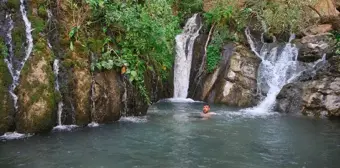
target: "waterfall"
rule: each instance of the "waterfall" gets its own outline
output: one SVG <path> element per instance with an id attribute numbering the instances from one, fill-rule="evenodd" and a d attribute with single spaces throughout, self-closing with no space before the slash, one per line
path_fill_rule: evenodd
<path id="1" fill-rule="evenodd" d="M 58 78 L 59 72 L 59 60 L 57 59 L 55 59 L 53 63 L 53 70 L 55 77 L 55 91 L 59 94 L 60 94 L 59 85 L 59 76 Z M 61 122 L 63 107 L 64 105 L 61 99 L 58 103 L 58 108 L 57 112 L 58 116 L 58 125 L 61 126 L 62 124 L 62 120 Z"/>
<path id="2" fill-rule="evenodd" d="M 9 26 L 7 31 L 6 38 L 6 43 L 8 50 L 8 57 L 4 59 L 4 61 L 7 65 L 7 66 L 12 78 L 12 83 L 10 87 L 9 88 L 9 92 L 14 102 L 14 106 L 16 109 L 17 99 L 18 99 L 15 93 L 14 92 L 15 87 L 14 83 L 15 77 L 13 62 L 14 55 L 13 51 L 12 38 L 12 31 L 14 27 L 14 24 L 10 14 L 6 15 L 6 17 L 8 21 L 8 26 Z"/>
<path id="3" fill-rule="evenodd" d="M 70 130 L 77 127 L 76 125 L 63 125 L 62 120 L 62 115 L 64 103 L 63 104 L 62 98 L 61 98 L 58 103 L 57 115 L 57 119 L 58 125 L 52 129 L 57 130 Z M 55 59 L 53 63 L 53 70 L 55 78 L 55 90 L 61 97 L 59 82 L 59 59 Z"/>
<path id="4" fill-rule="evenodd" d="M 126 79 L 125 75 L 123 79 L 124 87 L 124 91 L 123 95 L 122 102 L 124 102 L 124 108 L 122 112 L 121 111 L 121 116 L 127 116 L 127 111 L 128 109 L 127 104 L 128 100 L 127 93 L 128 92 L 127 87 L 126 81 L 128 81 L 128 79 Z"/>
<path id="5" fill-rule="evenodd" d="M 262 46 L 258 47 L 254 39 L 251 35 L 249 29 L 247 28 L 245 33 L 247 37 L 247 39 L 252 51 L 261 59 L 261 63 L 258 70 L 257 83 L 259 93 L 265 95 L 262 101 L 255 107 L 251 109 L 252 112 L 261 113 L 267 113 L 273 110 L 276 101 L 276 97 L 284 85 L 285 85 L 300 76 L 301 73 L 308 69 L 305 67 L 300 66 L 300 64 L 297 60 L 298 54 L 298 48 L 290 42 L 296 37 L 293 33 L 288 41 L 289 42 L 281 45 L 277 44 L 270 44 L 262 43 Z M 325 63 L 325 56 L 323 58 L 319 60 L 312 64 L 311 69 L 314 69 L 318 63 Z"/>
<path id="6" fill-rule="evenodd" d="M 176 55 L 174 69 L 174 98 L 186 98 L 188 94 L 189 82 L 191 66 L 193 54 L 193 48 L 195 40 L 198 36 L 200 30 L 202 26 L 201 23 L 196 23 L 198 22 L 197 20 L 198 14 L 194 14 L 187 22 L 183 29 L 182 33 L 176 36 Z"/>
<path id="7" fill-rule="evenodd" d="M 26 40 L 27 45 L 26 48 L 24 57 L 17 66 L 14 66 L 14 60 L 13 62 L 14 56 L 12 46 L 12 36 L 13 22 L 10 15 L 6 15 L 9 21 L 9 29 L 7 33 L 7 45 L 9 49 L 9 56 L 5 60 L 6 63 L 12 77 L 12 83 L 9 89 L 9 93 L 10 93 L 12 97 L 14 102 L 14 106 L 17 111 L 18 107 L 17 102 L 18 98 L 17 96 L 14 92 L 19 83 L 20 75 L 20 74 L 26 62 L 30 56 L 33 48 L 33 40 L 31 32 L 32 30 L 31 24 L 27 16 L 27 12 L 25 8 L 24 0 L 20 0 L 20 11 L 22 15 L 23 20 L 25 24 Z"/>
<path id="8" fill-rule="evenodd" d="M 277 45 L 275 46 L 264 43 L 259 51 L 250 33 L 249 29 L 246 29 L 246 35 L 252 51 L 261 59 L 261 63 L 258 70 L 257 84 L 259 93 L 266 93 L 265 98 L 254 108 L 251 110 L 261 113 L 265 113 L 273 110 L 273 106 L 275 105 L 276 97 L 284 85 L 287 84 L 290 79 L 296 76 L 300 72 L 299 67 L 298 69 L 299 64 L 297 60 L 298 53 L 298 49 L 295 45 L 290 43 L 294 38 L 294 35 L 292 35 L 288 43 L 281 45 Z"/>

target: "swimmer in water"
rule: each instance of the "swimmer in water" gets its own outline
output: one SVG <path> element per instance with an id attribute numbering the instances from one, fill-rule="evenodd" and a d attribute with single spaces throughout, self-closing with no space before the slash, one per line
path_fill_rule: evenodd
<path id="1" fill-rule="evenodd" d="M 204 118 L 210 118 L 211 116 L 217 114 L 213 112 L 210 112 L 210 105 L 209 104 L 205 104 L 203 107 L 203 112 L 202 110 L 201 117 Z"/>

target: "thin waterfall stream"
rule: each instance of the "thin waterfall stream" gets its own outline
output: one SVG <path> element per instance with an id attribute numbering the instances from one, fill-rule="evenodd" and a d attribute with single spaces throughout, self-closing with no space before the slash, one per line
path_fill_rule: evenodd
<path id="1" fill-rule="evenodd" d="M 24 0 L 20 0 L 20 11 L 22 15 L 22 18 L 25 24 L 26 40 L 26 45 L 25 53 L 24 57 L 16 67 L 14 64 L 14 57 L 15 57 L 12 50 L 12 44 L 11 46 L 12 41 L 12 37 L 13 22 L 10 15 L 8 17 L 10 21 L 9 22 L 10 27 L 7 34 L 8 41 L 7 42 L 10 52 L 9 56 L 5 61 L 10 72 L 12 77 L 12 83 L 9 89 L 9 91 L 12 97 L 14 102 L 14 106 L 17 112 L 18 107 L 17 103 L 18 99 L 17 95 L 15 94 L 15 90 L 19 83 L 20 78 L 20 74 L 26 62 L 29 58 L 31 54 L 33 47 L 33 38 L 31 32 L 32 31 L 31 22 L 28 20 L 27 13 L 25 6 L 25 2 Z"/>
<path id="2" fill-rule="evenodd" d="M 58 94 L 60 94 L 59 85 L 59 76 L 58 78 L 59 72 L 59 60 L 57 59 L 55 59 L 53 65 L 53 70 L 55 77 L 55 89 Z M 63 105 L 64 105 L 61 99 L 58 103 L 58 108 L 57 112 L 58 116 L 58 126 L 61 126 L 62 124 L 62 120 L 61 122 L 62 115 Z"/>
<path id="3" fill-rule="evenodd" d="M 6 44 L 8 48 L 8 54 L 7 58 L 4 59 L 4 61 L 7 65 L 7 66 L 12 78 L 12 83 L 9 88 L 9 92 L 13 100 L 13 105 L 15 110 L 15 114 L 18 110 L 18 98 L 16 94 L 15 95 L 15 90 L 19 84 L 20 76 L 21 72 L 24 67 L 26 62 L 29 58 L 33 49 L 33 38 L 31 33 L 33 30 L 30 22 L 27 16 L 27 10 L 25 6 L 25 2 L 24 0 L 20 0 L 20 12 L 25 25 L 26 40 L 25 45 L 25 52 L 22 60 L 18 60 L 18 56 L 14 55 L 12 41 L 12 31 L 14 27 L 14 23 L 10 14 L 6 14 L 6 18 L 8 25 L 8 27 L 6 37 Z M 32 134 L 22 134 L 15 132 L 7 132 L 2 136 L 0 137 L 4 137 L 7 139 L 15 139 L 32 136 L 30 135 Z"/>

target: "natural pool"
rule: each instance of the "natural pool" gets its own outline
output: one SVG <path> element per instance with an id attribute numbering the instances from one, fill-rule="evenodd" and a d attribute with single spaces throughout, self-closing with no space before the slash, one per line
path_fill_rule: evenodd
<path id="1" fill-rule="evenodd" d="M 340 122 L 323 119 L 316 119 L 300 116 L 291 116 L 273 113 L 264 113 L 260 114 L 241 112 L 237 109 L 229 108 L 225 106 L 213 105 L 211 110 L 219 114 L 208 120 L 202 120 L 193 116 L 198 116 L 203 103 L 180 103 L 162 102 L 154 105 L 150 108 L 147 116 L 141 117 L 131 117 L 123 118 L 118 122 L 93 128 L 89 127 L 75 129 L 65 132 L 52 132 L 46 135 L 36 135 L 25 139 L 0 142 L 0 168 L 20 167 L 45 168 L 104 168 L 137 167 L 171 167 L 175 168 L 184 167 L 259 168 L 325 168 L 336 168 L 340 166 Z"/>

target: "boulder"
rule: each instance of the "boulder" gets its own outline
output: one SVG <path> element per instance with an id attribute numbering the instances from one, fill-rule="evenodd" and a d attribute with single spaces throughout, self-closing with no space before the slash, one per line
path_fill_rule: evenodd
<path id="1" fill-rule="evenodd" d="M 56 121 L 56 106 L 55 97 L 53 72 L 52 67 L 50 64 L 53 60 L 52 59 L 52 54 L 47 45 L 46 41 L 40 37 L 36 42 L 36 46 L 40 46 L 35 48 L 21 73 L 20 82 L 18 88 L 17 94 L 18 98 L 18 109 L 15 120 L 16 124 L 16 131 L 23 133 L 32 133 L 48 131 L 55 125 Z"/>
<path id="2" fill-rule="evenodd" d="M 304 62 L 314 62 L 322 58 L 326 53 L 327 58 L 331 57 L 333 53 L 334 48 L 336 44 L 336 40 L 333 38 L 332 34 L 326 33 L 325 34 L 311 35 L 306 36 L 301 39 L 296 41 L 299 49 L 299 53 L 298 60 Z"/>
<path id="3" fill-rule="evenodd" d="M 214 73 L 208 75 L 205 81 L 204 86 L 202 98 L 203 98 L 209 102 L 217 103 L 221 103 L 232 106 L 244 107 L 248 107 L 256 104 L 257 99 L 256 95 L 257 85 L 256 80 L 257 74 L 257 70 L 259 66 L 260 62 L 260 58 L 256 56 L 246 47 L 240 44 L 236 44 L 234 49 L 228 51 L 223 54 L 220 66 L 216 69 Z"/>
<path id="4" fill-rule="evenodd" d="M 321 24 L 319 25 L 314 25 L 308 28 L 305 32 L 306 35 L 314 35 L 323 34 L 329 32 L 333 30 L 333 28 L 332 24 Z"/>
<path id="5" fill-rule="evenodd" d="M 334 0 L 318 0 L 315 6 L 313 7 L 323 16 L 327 16 L 325 17 L 333 16 L 337 16 L 339 15 L 339 11 L 337 11 L 336 6 L 336 4 Z"/>
<path id="6" fill-rule="evenodd" d="M 295 82 L 291 84 L 285 85 L 278 95 L 277 98 L 277 110 L 280 112 L 292 113 L 301 114 L 312 116 L 316 116 L 339 117 L 340 115 L 340 57 L 336 56 L 331 58 L 327 64 L 320 70 L 316 73 L 314 77 L 307 80 Z"/>
<path id="7" fill-rule="evenodd" d="M 73 85 L 74 107 L 75 116 L 76 124 L 79 125 L 85 125 L 90 122 L 90 117 L 91 113 L 90 108 L 90 101 L 91 79 L 91 74 L 89 68 L 85 67 L 75 67 L 73 70 L 73 82 L 72 80 Z M 82 61 L 86 62 L 85 60 Z"/>
<path id="8" fill-rule="evenodd" d="M 105 71 L 107 72 L 102 72 L 95 74 L 94 79 L 94 93 L 92 96 L 92 100 L 94 105 L 92 108 L 92 121 L 99 123 L 106 123 L 119 120 L 120 116 L 121 104 L 121 100 L 123 92 L 122 85 L 121 87 L 122 82 L 121 81 L 120 76 L 117 72 L 111 71 Z"/>

